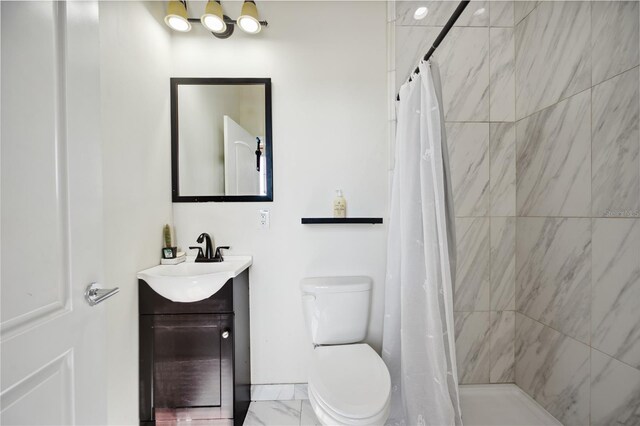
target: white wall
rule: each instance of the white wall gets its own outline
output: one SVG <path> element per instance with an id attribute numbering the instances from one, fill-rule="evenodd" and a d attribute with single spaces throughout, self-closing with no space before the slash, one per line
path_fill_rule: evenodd
<path id="1" fill-rule="evenodd" d="M 379 348 L 381 340 L 387 226 L 302 226 L 299 218 L 306 216 L 331 216 L 335 188 L 344 190 L 349 216 L 387 216 L 388 165 L 386 87 L 386 3 L 373 2 L 260 2 L 261 15 L 271 24 L 260 35 L 251 37 L 238 31 L 228 40 L 219 40 L 196 25 L 190 34 L 172 34 L 172 77 L 271 77 L 273 89 L 274 203 L 223 203 L 173 204 L 173 211 L 179 245 L 183 247 L 193 245 L 199 233 L 208 231 L 219 245 L 231 245 L 233 253 L 254 255 L 254 264 L 251 269 L 251 339 L 253 383 L 277 383 L 306 382 L 306 365 L 311 346 L 304 329 L 298 284 L 304 276 L 360 274 L 371 276 L 374 280 L 373 311 L 368 340 Z M 271 229 L 258 231 L 258 208 L 271 210 Z M 227 1 L 224 5 L 228 16 L 238 16 L 240 3 Z"/>
<path id="2" fill-rule="evenodd" d="M 210 232 L 218 244 L 231 244 L 234 253 L 252 253 L 252 358 L 254 383 L 306 382 L 306 361 L 311 347 L 303 327 L 297 282 L 306 275 L 365 274 L 374 278 L 373 312 L 368 341 L 380 347 L 387 226 L 301 226 L 300 216 L 330 216 L 334 189 L 344 189 L 350 216 L 387 216 L 387 155 L 385 2 L 261 2 L 260 10 L 271 26 L 255 38 L 238 32 L 227 40 L 218 40 L 195 24 L 190 34 L 170 34 L 163 24 L 164 2 L 100 2 L 105 243 L 105 285 L 121 287 L 121 293 L 108 303 L 109 424 L 136 424 L 138 420 L 138 321 L 136 272 L 158 263 L 162 224 L 171 223 L 169 89 L 169 77 L 271 77 L 273 82 L 274 203 L 224 203 L 176 204 L 172 207 L 180 246 L 192 245 L 200 232 Z M 257 230 L 257 209 L 271 209 L 271 230 Z M 227 2 L 227 15 L 238 16 L 240 2 Z M 326 22 L 313 27 L 299 17 L 310 16 L 314 23 Z"/>
<path id="3" fill-rule="evenodd" d="M 171 222 L 169 88 L 169 34 L 162 22 L 164 11 L 164 2 L 104 2 L 100 1 L 101 73 L 105 239 L 105 287 L 119 286 L 122 292 L 108 301 L 108 403 L 109 425 L 138 424 L 138 307 L 136 271 L 158 264 L 162 239 L 162 225 Z"/>

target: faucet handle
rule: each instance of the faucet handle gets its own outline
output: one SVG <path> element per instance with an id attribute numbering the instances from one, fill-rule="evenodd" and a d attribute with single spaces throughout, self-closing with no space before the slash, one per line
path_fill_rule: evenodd
<path id="1" fill-rule="evenodd" d="M 203 252 L 202 247 L 198 246 L 190 246 L 189 249 L 197 249 L 198 251 L 197 258 L 202 258 L 204 257 L 204 253 Z"/>
<path id="2" fill-rule="evenodd" d="M 221 250 L 227 250 L 231 248 L 228 246 L 220 246 L 216 248 L 214 257 L 221 260 L 222 262 L 223 258 L 221 252 Z"/>

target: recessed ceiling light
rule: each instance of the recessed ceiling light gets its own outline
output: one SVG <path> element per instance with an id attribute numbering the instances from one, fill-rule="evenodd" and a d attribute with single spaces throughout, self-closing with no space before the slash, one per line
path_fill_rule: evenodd
<path id="1" fill-rule="evenodd" d="M 414 19 L 418 20 L 422 20 L 423 19 L 427 16 L 428 12 L 428 8 L 425 6 L 421 6 L 416 9 L 414 13 Z"/>
<path id="2" fill-rule="evenodd" d="M 476 10 L 473 14 L 475 16 L 479 16 L 483 14 L 484 12 L 485 14 L 486 9 L 484 8 L 480 8 Z"/>

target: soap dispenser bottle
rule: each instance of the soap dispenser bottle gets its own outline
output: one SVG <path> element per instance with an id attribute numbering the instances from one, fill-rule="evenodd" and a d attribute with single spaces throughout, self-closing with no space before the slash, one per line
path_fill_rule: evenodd
<path id="1" fill-rule="evenodd" d="M 334 218 L 346 218 L 346 201 L 340 189 L 336 190 L 336 198 L 334 199 L 333 210 L 333 214 Z"/>

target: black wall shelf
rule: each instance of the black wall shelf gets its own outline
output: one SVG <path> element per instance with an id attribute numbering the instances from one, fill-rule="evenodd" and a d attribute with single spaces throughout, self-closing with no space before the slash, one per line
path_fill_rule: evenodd
<path id="1" fill-rule="evenodd" d="M 304 224 L 383 224 L 383 218 L 371 217 L 364 217 L 342 218 L 337 218 L 323 217 L 321 218 L 301 218 L 301 223 Z"/>

